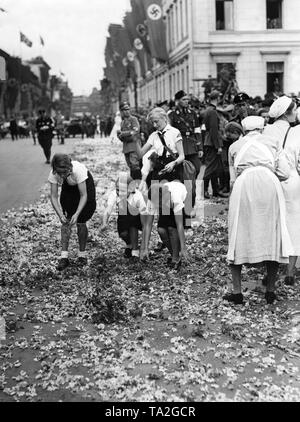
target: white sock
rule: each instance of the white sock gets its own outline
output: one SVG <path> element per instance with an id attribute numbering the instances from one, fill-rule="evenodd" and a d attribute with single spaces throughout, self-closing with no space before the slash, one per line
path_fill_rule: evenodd
<path id="1" fill-rule="evenodd" d="M 79 251 L 78 254 L 78 258 L 87 258 L 87 252 L 85 251 L 81 252 L 83 251 Z"/>
<path id="2" fill-rule="evenodd" d="M 61 254 L 61 258 L 66 258 L 67 260 L 68 256 L 68 251 L 62 251 Z"/>
<path id="3" fill-rule="evenodd" d="M 133 250 L 132 252 L 132 256 L 135 257 L 139 257 L 139 250 Z"/>

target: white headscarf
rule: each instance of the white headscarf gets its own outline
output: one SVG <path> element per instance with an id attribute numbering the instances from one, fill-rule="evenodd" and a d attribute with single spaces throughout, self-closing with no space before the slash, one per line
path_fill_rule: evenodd
<path id="1" fill-rule="evenodd" d="M 274 102 L 270 108 L 269 112 L 269 116 L 272 118 L 277 119 L 285 113 L 291 104 L 292 103 L 292 99 L 291 98 L 286 96 L 281 96 L 283 97 L 280 97 L 276 100 Z"/>
<path id="2" fill-rule="evenodd" d="M 265 122 L 264 118 L 263 118 L 259 116 L 249 116 L 244 119 L 243 119 L 241 123 L 243 128 L 245 132 L 247 131 L 251 131 L 257 129 L 261 130 L 262 129 L 264 128 Z"/>

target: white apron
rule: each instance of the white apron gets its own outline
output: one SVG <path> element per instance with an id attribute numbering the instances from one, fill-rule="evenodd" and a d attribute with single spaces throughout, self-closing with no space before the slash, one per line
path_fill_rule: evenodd
<path id="1" fill-rule="evenodd" d="M 251 167 L 243 171 L 243 172 L 237 179 L 234 186 L 236 203 L 232 229 L 229 241 L 229 248 L 227 258 L 229 261 L 234 262 L 235 258 L 236 239 L 237 239 L 238 224 L 240 209 L 241 195 L 246 177 L 250 172 L 263 171 L 268 178 L 272 181 L 275 187 L 279 206 L 280 216 L 281 244 L 282 258 L 288 258 L 293 252 L 293 250 L 286 224 L 286 214 L 285 201 L 281 185 L 278 179 L 272 171 L 266 167 L 262 166 L 258 166 L 256 167 Z M 264 157 L 269 158 L 274 168 L 275 162 L 273 155 L 267 146 L 253 139 L 249 139 L 241 149 L 237 155 L 234 163 L 235 171 L 236 171 L 242 159 L 249 148 L 249 147 L 254 145 L 261 151 Z"/>

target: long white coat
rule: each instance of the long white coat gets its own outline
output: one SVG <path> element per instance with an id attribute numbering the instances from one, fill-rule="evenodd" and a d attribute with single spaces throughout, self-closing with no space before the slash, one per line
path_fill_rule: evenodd
<path id="1" fill-rule="evenodd" d="M 282 182 L 282 186 L 286 203 L 286 219 L 287 225 L 294 251 L 294 256 L 300 256 L 300 177 L 298 172 L 300 171 L 299 165 L 300 153 L 300 126 L 292 127 L 287 136 L 284 150 L 288 158 L 291 169 L 290 176 L 287 180 Z M 289 126 L 286 121 L 279 120 L 272 125 L 268 125 L 265 130 L 264 133 L 271 137 L 280 141 L 282 146 Z"/>
<path id="2" fill-rule="evenodd" d="M 236 178 L 230 199 L 229 210 L 229 239 L 228 260 L 235 265 L 260 263 L 266 261 L 274 261 L 287 264 L 289 255 L 293 250 L 286 225 L 285 202 L 281 185 L 277 176 L 287 180 L 289 173 L 289 165 L 279 143 L 256 132 L 252 132 L 231 145 L 229 152 L 229 163 L 231 167 L 231 174 L 235 174 Z"/>

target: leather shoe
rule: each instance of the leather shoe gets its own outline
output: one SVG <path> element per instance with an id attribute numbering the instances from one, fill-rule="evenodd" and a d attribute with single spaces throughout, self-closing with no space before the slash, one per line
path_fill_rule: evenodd
<path id="1" fill-rule="evenodd" d="M 231 302 L 237 305 L 238 304 L 244 304 L 243 298 L 244 300 L 243 294 L 240 294 L 228 293 L 223 296 L 224 301 L 225 300 Z"/>
<path id="2" fill-rule="evenodd" d="M 267 304 L 273 304 L 275 300 L 279 300 L 278 299 L 275 293 L 273 292 L 266 292 L 265 294 L 265 298 L 267 302 Z"/>
<path id="3" fill-rule="evenodd" d="M 219 192 L 218 195 L 219 197 L 223 198 L 227 198 L 231 195 L 229 193 L 223 192 Z"/>
<path id="4" fill-rule="evenodd" d="M 263 280 L 262 278 L 262 285 L 265 286 L 267 285 L 267 276 L 264 276 Z"/>
<path id="5" fill-rule="evenodd" d="M 57 269 L 58 271 L 62 271 L 67 268 L 70 264 L 70 262 L 68 258 L 61 258 L 58 264 Z"/>
<path id="6" fill-rule="evenodd" d="M 285 285 L 289 286 L 293 286 L 295 283 L 295 277 L 291 276 L 286 276 L 284 280 Z"/>
<path id="7" fill-rule="evenodd" d="M 132 256 L 132 249 L 128 248 L 125 248 L 124 255 L 125 258 L 131 258 Z"/>
<path id="8" fill-rule="evenodd" d="M 172 262 L 169 264 L 169 268 L 172 270 L 178 271 L 181 267 L 181 260 L 177 262 L 170 261 Z"/>

